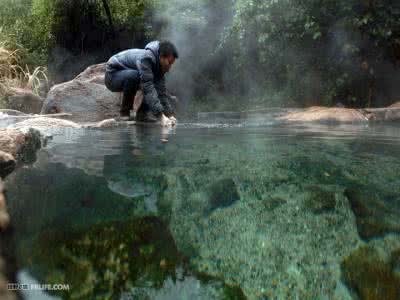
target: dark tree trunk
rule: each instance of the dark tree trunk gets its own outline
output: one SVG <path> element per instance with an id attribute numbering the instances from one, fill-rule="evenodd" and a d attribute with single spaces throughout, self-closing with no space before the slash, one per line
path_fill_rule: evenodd
<path id="1" fill-rule="evenodd" d="M 110 28 L 111 33 L 113 37 L 115 36 L 115 32 L 113 23 L 112 18 L 111 12 L 109 6 L 107 2 L 107 0 L 102 0 L 103 6 L 107 16 L 109 22 Z"/>

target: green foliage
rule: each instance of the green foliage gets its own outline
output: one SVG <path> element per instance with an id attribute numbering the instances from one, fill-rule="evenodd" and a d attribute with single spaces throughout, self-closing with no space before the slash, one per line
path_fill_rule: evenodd
<path id="1" fill-rule="evenodd" d="M 296 101 L 302 103 L 330 103 L 334 100 L 358 102 L 354 105 L 365 105 L 368 84 L 374 79 L 369 73 L 384 60 L 394 63 L 400 57 L 393 52 L 399 43 L 400 6 L 394 1 L 388 0 L 378 2 L 373 1 L 349 0 L 334 1 L 330 0 L 317 1 L 291 0 L 274 0 L 262 1 L 236 0 L 235 5 L 235 13 L 232 25 L 227 29 L 222 42 L 226 43 L 233 40 L 238 49 L 235 60 L 240 67 L 248 65 L 249 57 L 254 56 L 259 67 L 267 70 L 264 74 L 268 80 L 274 82 L 275 86 L 288 89 Z M 366 68 L 362 68 L 363 61 L 367 63 Z"/>
<path id="2" fill-rule="evenodd" d="M 76 54 L 95 51 L 104 47 L 114 39 L 118 38 L 117 33 L 122 30 L 126 31 L 141 32 L 148 31 L 146 21 L 146 13 L 151 10 L 155 2 L 149 1 L 107 0 L 111 15 L 112 28 L 102 0 L 91 1 L 87 0 L 70 0 L 66 1 L 58 0 L 4 0 L 0 5 L 0 26 L 12 37 L 12 43 L 25 49 L 30 54 L 23 57 L 25 63 L 35 67 L 47 63 L 51 51 L 56 46 L 64 48 Z"/>
<path id="3" fill-rule="evenodd" d="M 31 68 L 35 68 L 42 65 L 45 65 L 47 61 L 47 48 L 48 44 L 47 40 L 48 32 L 48 27 L 44 21 L 37 12 L 39 6 L 34 2 L 32 5 L 32 0 L 6 0 L 1 2 L 0 7 L 0 26 L 2 29 L 2 36 L 6 38 L 8 48 L 14 50 L 18 49 L 19 61 L 20 65 L 23 66 L 27 65 Z M 51 16 L 49 8 L 47 11 L 42 12 L 42 15 L 50 14 L 49 19 Z"/>
<path id="4" fill-rule="evenodd" d="M 374 1 L 370 0 L 235 0 L 229 1 L 193 0 L 189 1 L 177 0 L 168 1 L 164 0 L 106 0 L 2 0 L 0 4 L 0 27 L 8 33 L 10 43 L 22 50 L 20 54 L 23 63 L 34 67 L 45 64 L 48 60 L 51 50 L 57 46 L 66 49 L 75 55 L 89 54 L 104 49 L 104 57 L 121 49 L 144 44 L 153 38 L 168 37 L 184 47 L 182 59 L 193 78 L 193 96 L 198 98 L 213 97 L 217 94 L 228 94 L 235 97 L 264 98 L 265 94 L 286 94 L 288 103 L 294 101 L 302 105 L 321 104 L 329 105 L 339 101 L 351 106 L 366 106 L 371 99 L 384 92 L 385 84 L 394 85 L 387 69 L 395 70 L 400 60 L 400 7 L 395 0 Z"/>

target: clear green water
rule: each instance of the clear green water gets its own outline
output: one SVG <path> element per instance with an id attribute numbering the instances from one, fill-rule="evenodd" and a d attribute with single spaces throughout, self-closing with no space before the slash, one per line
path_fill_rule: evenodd
<path id="1" fill-rule="evenodd" d="M 359 247 L 388 236 L 397 239 L 400 232 L 400 133 L 398 125 L 277 125 L 236 120 L 229 123 L 183 123 L 168 133 L 168 143 L 162 143 L 160 128 L 142 127 L 99 130 L 66 130 L 57 134 L 39 154 L 37 162 L 33 166 L 21 169 L 8 179 L 9 209 L 15 230 L 15 243 L 22 284 L 26 277 L 41 283 L 68 283 L 70 291 L 45 293 L 63 299 L 351 299 L 357 294 L 350 282 L 343 279 L 343 259 Z M 26 299 L 45 299 L 43 293 L 26 292 Z"/>

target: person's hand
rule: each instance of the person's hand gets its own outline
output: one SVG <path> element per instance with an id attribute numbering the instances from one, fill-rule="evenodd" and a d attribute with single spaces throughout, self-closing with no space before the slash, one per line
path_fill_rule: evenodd
<path id="1" fill-rule="evenodd" d="M 174 116 L 170 116 L 169 118 L 172 123 L 172 125 L 176 125 L 177 121 L 175 117 Z"/>
<path id="2" fill-rule="evenodd" d="M 161 115 L 160 122 L 161 126 L 164 127 L 168 127 L 173 126 L 173 124 L 171 120 L 166 116 L 162 113 Z"/>

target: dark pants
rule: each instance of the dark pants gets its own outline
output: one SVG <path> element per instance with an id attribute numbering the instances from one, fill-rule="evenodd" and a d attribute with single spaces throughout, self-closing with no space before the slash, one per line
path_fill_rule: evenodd
<path id="1" fill-rule="evenodd" d="M 140 79 L 138 71 L 131 69 L 126 70 L 107 70 L 105 76 L 105 84 L 107 88 L 113 92 L 123 92 L 122 102 L 120 111 L 121 115 L 128 115 L 133 106 L 134 97 L 136 93 L 139 88 L 140 83 Z"/>

